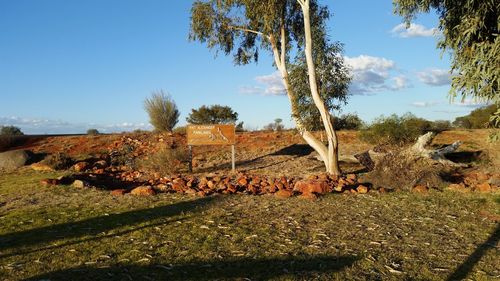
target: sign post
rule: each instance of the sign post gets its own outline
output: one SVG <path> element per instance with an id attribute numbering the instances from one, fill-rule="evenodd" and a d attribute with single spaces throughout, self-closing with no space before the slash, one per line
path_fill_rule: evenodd
<path id="1" fill-rule="evenodd" d="M 232 165 L 232 171 L 235 172 L 235 125 L 230 125 L 215 124 L 211 125 L 187 125 L 187 143 L 189 147 L 190 157 L 190 161 L 189 166 L 191 172 L 192 170 L 192 146 L 211 145 L 231 145 Z"/>

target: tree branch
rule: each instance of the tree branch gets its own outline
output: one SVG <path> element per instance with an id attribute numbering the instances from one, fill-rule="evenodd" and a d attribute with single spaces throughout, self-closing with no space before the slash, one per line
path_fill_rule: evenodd
<path id="1" fill-rule="evenodd" d="M 250 33 L 256 34 L 268 39 L 269 40 L 270 38 L 271 37 L 261 32 L 249 29 L 243 27 L 233 26 L 229 25 L 228 28 L 236 30 L 238 30 Z"/>

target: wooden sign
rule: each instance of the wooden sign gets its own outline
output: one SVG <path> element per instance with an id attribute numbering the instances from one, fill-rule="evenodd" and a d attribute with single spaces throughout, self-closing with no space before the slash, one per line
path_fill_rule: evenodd
<path id="1" fill-rule="evenodd" d="M 202 145 L 235 145 L 235 127 L 233 124 L 229 125 L 214 124 L 212 125 L 187 125 L 187 144 L 191 146 Z"/>

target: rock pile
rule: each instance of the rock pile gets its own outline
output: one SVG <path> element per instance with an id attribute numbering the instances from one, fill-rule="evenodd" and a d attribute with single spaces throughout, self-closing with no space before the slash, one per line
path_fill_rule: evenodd
<path id="1" fill-rule="evenodd" d="M 447 188 L 449 190 L 466 193 L 471 191 L 485 193 L 494 191 L 500 189 L 500 174 L 496 174 L 479 172 L 472 172 L 467 174 L 463 175 L 458 174 L 452 175 L 452 179 L 455 183 L 450 184 Z"/>
<path id="2" fill-rule="evenodd" d="M 232 176 L 213 174 L 199 177 L 191 176 L 179 176 L 154 178 L 146 181 L 134 180 L 141 176 L 138 172 L 115 173 L 111 178 L 122 181 L 126 187 L 116 187 L 110 192 L 114 195 L 122 195 L 129 193 L 136 195 L 153 195 L 157 193 L 178 193 L 202 196 L 217 194 L 239 194 L 258 195 L 271 194 L 279 198 L 287 198 L 296 195 L 306 199 L 315 199 L 319 195 L 330 193 L 364 194 L 370 190 L 367 186 L 358 183 L 356 175 L 350 174 L 340 177 L 323 174 L 303 179 L 288 177 L 271 178 L 258 175 L 250 175 L 242 173 Z M 100 187 L 109 186 L 109 182 L 99 182 L 99 174 L 80 174 L 69 177 L 41 180 L 44 185 L 70 184 L 75 187 L 81 188 L 95 186 Z"/>

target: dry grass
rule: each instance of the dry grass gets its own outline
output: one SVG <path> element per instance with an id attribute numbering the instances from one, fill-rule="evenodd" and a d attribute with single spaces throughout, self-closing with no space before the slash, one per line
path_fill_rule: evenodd
<path id="1" fill-rule="evenodd" d="M 59 173 L 36 173 L 25 169 L 20 172 L 0 175 L 0 280 L 244 280 L 291 280 L 442 280 L 450 277 L 457 279 L 467 276 L 474 280 L 493 280 L 500 277 L 499 248 L 500 228 L 494 218 L 500 215 L 500 199 L 498 195 L 462 194 L 432 192 L 426 196 L 408 193 L 370 194 L 358 196 L 328 195 L 314 202 L 299 199 L 279 200 L 271 196 L 221 196 L 202 198 L 166 194 L 150 197 L 114 197 L 104 191 L 66 187 L 42 187 L 38 183 L 41 178 L 63 175 Z"/>

